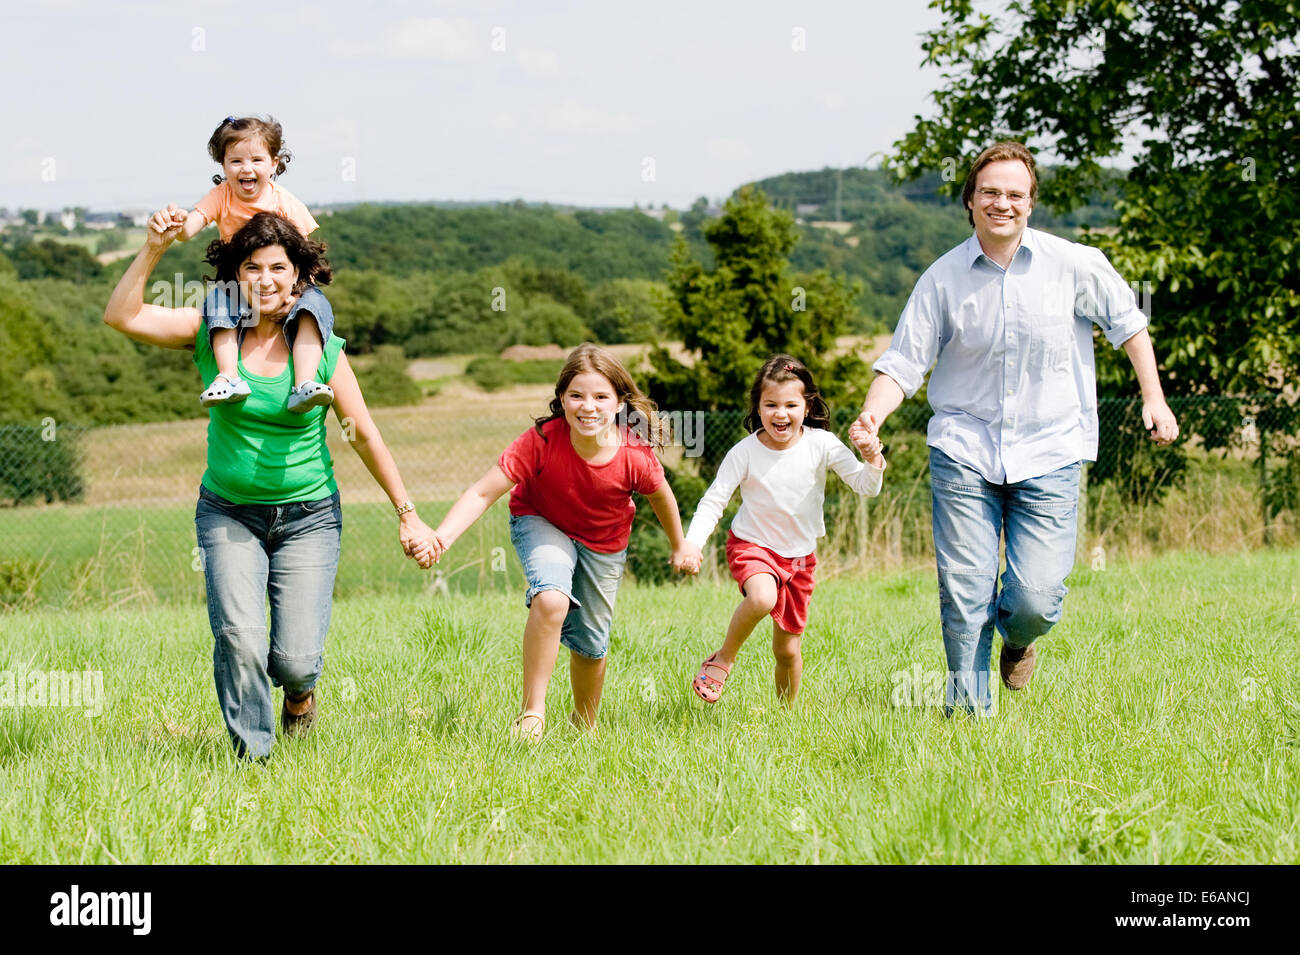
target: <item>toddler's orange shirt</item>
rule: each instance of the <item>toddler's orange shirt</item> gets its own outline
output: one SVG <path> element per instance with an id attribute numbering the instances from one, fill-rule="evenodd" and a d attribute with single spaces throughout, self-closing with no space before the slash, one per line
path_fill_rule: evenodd
<path id="1" fill-rule="evenodd" d="M 249 203 L 236 195 L 228 182 L 224 182 L 210 190 L 194 207 L 210 221 L 217 223 L 221 240 L 226 242 L 257 213 L 270 212 L 280 215 L 295 225 L 305 237 L 318 228 L 318 224 L 304 204 L 272 180 L 259 199 Z"/>

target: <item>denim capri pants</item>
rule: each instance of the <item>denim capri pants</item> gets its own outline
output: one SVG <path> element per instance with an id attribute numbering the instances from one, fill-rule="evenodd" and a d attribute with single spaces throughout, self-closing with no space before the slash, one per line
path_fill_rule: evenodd
<path id="1" fill-rule="evenodd" d="M 573 652 L 591 659 L 602 659 L 608 652 L 613 609 L 626 558 L 626 548 L 616 553 L 600 553 L 571 538 L 544 518 L 535 515 L 511 516 L 509 522 L 511 540 L 520 559 L 528 584 L 524 602 L 530 607 L 534 595 L 545 590 L 557 590 L 569 598 L 570 607 L 562 626 L 560 643 Z"/>
<path id="2" fill-rule="evenodd" d="M 210 336 L 215 330 L 236 328 L 243 324 L 253 324 L 251 307 L 243 298 L 237 283 L 217 282 L 210 287 L 203 306 L 203 317 Z M 322 343 L 328 342 L 334 326 L 334 318 L 331 306 L 324 294 L 314 285 L 308 284 L 294 303 L 282 326 L 287 344 L 292 347 L 298 319 L 304 314 L 314 319 L 319 328 Z"/>

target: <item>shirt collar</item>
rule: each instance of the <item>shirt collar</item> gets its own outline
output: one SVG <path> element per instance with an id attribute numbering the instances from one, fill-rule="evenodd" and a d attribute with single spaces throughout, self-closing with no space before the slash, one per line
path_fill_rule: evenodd
<path id="1" fill-rule="evenodd" d="M 968 271 L 982 256 L 987 258 L 984 254 L 977 235 L 973 232 L 963 246 L 965 264 Z M 1022 234 L 1021 242 L 1012 261 L 1019 257 L 1022 250 L 1027 250 L 1031 260 L 1037 247 L 1036 230 L 1026 227 Z"/>

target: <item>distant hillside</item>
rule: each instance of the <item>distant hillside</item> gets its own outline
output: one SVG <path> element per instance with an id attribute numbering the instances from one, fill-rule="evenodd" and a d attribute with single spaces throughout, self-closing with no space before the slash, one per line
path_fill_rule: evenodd
<path id="1" fill-rule="evenodd" d="M 687 211 L 590 210 L 517 203 L 482 205 L 380 204 L 321 210 L 319 238 L 327 243 L 336 278 L 327 290 L 350 353 L 379 352 L 389 370 L 403 359 L 446 354 L 494 354 L 513 344 L 570 346 L 588 337 L 608 344 L 659 339 L 658 295 L 676 237 L 684 237 L 697 258 L 707 262 L 711 254 L 700 233 L 712 210 L 702 198 Z M 0 234 L 0 424 L 32 424 L 47 416 L 91 424 L 198 416 L 196 381 L 188 356 L 135 344 L 102 328 L 102 308 L 129 259 L 100 263 L 89 249 L 140 241 L 140 232 L 110 229 L 94 237 L 61 229 L 14 224 Z M 822 170 L 775 176 L 756 183 L 773 201 L 797 214 L 801 238 L 792 255 L 795 271 L 825 270 L 861 283 L 852 333 L 871 335 L 892 329 L 918 276 L 936 258 L 970 234 L 959 204 L 936 195 L 937 177 L 901 185 L 877 169 Z M 201 290 L 200 278 L 212 271 L 202 257 L 216 230 L 207 230 L 194 242 L 173 245 L 155 271 L 148 295 L 160 304 L 179 304 Z M 1102 201 L 1061 219 L 1040 208 L 1034 212 L 1034 224 L 1070 235 L 1079 223 L 1106 224 L 1114 212 Z M 406 386 L 380 391 L 378 370 L 366 390 L 373 399 L 410 393 Z"/>
<path id="2" fill-rule="evenodd" d="M 942 181 L 936 173 L 901 185 L 886 171 L 858 168 L 839 170 L 829 167 L 819 171 L 788 173 L 754 182 L 776 204 L 792 211 L 799 219 L 804 237 L 794 252 L 793 261 L 801 269 L 825 268 L 860 281 L 864 285 L 858 303 L 861 314 L 858 330 L 867 332 L 874 323 L 892 329 L 917 279 L 930 263 L 970 235 L 971 229 L 964 209 L 958 201 L 937 194 Z M 1033 226 L 1072 238 L 1080 225 L 1101 226 L 1114 222 L 1113 197 L 1100 197 L 1093 203 L 1062 217 L 1039 205 L 1032 214 Z M 1039 171 L 1043 178 L 1050 176 L 1050 169 Z"/>

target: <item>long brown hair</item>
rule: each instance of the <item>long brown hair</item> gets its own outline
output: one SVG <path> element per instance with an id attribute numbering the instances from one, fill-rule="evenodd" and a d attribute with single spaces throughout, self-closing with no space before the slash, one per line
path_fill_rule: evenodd
<path id="1" fill-rule="evenodd" d="M 227 117 L 216 129 L 208 142 L 208 153 L 215 163 L 223 164 L 226 151 L 233 145 L 244 140 L 261 139 L 272 159 L 277 160 L 277 167 L 273 177 L 283 175 L 293 155 L 284 147 L 282 126 L 269 116 L 265 119 L 257 117 Z M 220 185 L 224 180 L 224 175 L 213 175 L 213 184 Z"/>
<path id="2" fill-rule="evenodd" d="M 539 434 L 547 422 L 565 417 L 562 397 L 576 375 L 588 372 L 598 374 L 610 381 L 623 408 L 620 412 L 618 424 L 638 435 L 648 444 L 657 449 L 662 448 L 666 441 L 659 419 L 656 404 L 644 395 L 622 363 L 612 353 L 588 341 L 574 349 L 569 355 L 556 382 L 554 396 L 549 405 L 549 414 L 535 418 L 535 426 Z"/>
<path id="3" fill-rule="evenodd" d="M 795 380 L 802 383 L 806 409 L 803 425 L 830 430 L 830 413 L 828 405 L 821 395 L 809 369 L 798 359 L 786 354 L 778 354 L 768 359 L 757 374 L 751 387 L 749 409 L 743 425 L 750 434 L 763 428 L 759 408 L 763 387 L 766 383 L 781 384 Z"/>

